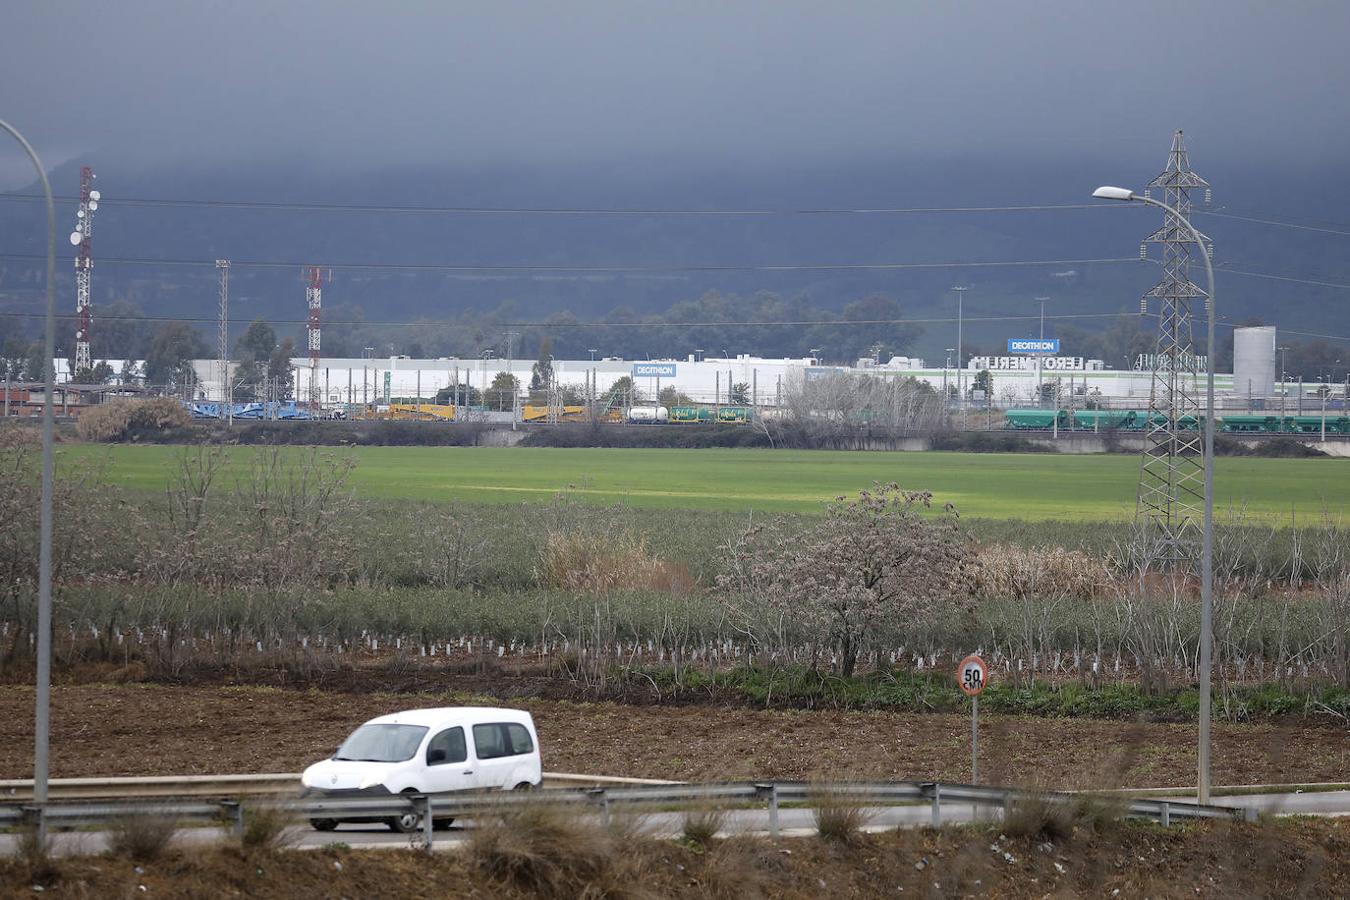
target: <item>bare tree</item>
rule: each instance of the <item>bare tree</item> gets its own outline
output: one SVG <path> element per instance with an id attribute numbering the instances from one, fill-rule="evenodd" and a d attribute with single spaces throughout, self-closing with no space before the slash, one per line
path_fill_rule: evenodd
<path id="1" fill-rule="evenodd" d="M 860 655 L 874 647 L 879 634 L 922 613 L 942 598 L 968 597 L 973 550 L 957 524 L 956 510 L 948 503 L 937 517 L 920 514 L 932 506 L 932 494 L 922 491 L 906 491 L 891 483 L 860 493 L 856 499 L 838 498 L 820 521 L 802 533 L 793 534 L 779 522 L 769 527 L 752 526 L 735 546 L 732 563 L 718 581 L 719 593 L 733 611 L 748 598 L 783 615 L 793 629 L 817 646 L 831 649 L 842 675 L 852 675 Z"/>

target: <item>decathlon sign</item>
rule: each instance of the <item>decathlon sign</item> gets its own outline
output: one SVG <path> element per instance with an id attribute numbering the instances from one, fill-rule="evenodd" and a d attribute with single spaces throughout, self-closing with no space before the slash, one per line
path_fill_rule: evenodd
<path id="1" fill-rule="evenodd" d="M 1007 341 L 1007 352 L 1011 354 L 1046 355 L 1057 355 L 1060 350 L 1060 339 L 1009 339 Z"/>
<path id="2" fill-rule="evenodd" d="M 650 378 L 672 378 L 676 376 L 677 367 L 675 363 L 634 363 L 631 372 L 633 378 L 645 377 Z"/>

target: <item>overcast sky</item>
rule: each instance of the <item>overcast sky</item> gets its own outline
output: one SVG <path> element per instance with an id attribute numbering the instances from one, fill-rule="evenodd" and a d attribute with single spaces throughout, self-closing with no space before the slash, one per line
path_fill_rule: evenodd
<path id="1" fill-rule="evenodd" d="M 1183 126 L 1209 162 L 1269 159 L 1310 166 L 1350 156 L 1345 84 L 1350 83 L 1350 2 L 1024 0 L 1020 2 L 588 2 L 405 2 L 134 0 L 9 0 L 0 16 L 0 115 L 25 131 L 50 166 L 90 153 L 146 163 L 304 160 L 338 168 L 440 161 L 455 165 L 656 159 L 693 168 L 751 161 L 786 167 L 951 155 L 1135 156 L 1144 151 L 1162 160 L 1170 130 Z M 0 187 L 28 181 L 7 142 L 0 150 Z"/>

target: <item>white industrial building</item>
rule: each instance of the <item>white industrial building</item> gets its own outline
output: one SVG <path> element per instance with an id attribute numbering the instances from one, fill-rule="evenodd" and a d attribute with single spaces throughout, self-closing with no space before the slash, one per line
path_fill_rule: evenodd
<path id="1" fill-rule="evenodd" d="M 980 370 L 991 372 L 993 405 L 1001 408 L 1035 403 L 1039 383 L 1057 383 L 1061 397 L 1091 398 L 1116 405 L 1140 405 L 1148 401 L 1152 378 L 1147 359 L 1137 360 L 1135 369 L 1110 369 L 1102 361 L 1070 356 L 1026 356 L 972 357 L 963 370 L 927 365 L 920 359 L 897 356 L 886 362 L 863 360 L 852 366 L 824 366 L 812 357 L 771 359 L 742 355 L 731 358 L 553 360 L 553 369 L 559 385 L 602 394 L 620 378 L 633 376 L 638 389 L 649 397 L 670 386 L 697 403 L 728 403 L 731 385 L 744 385 L 744 394 L 753 405 L 775 405 L 783 392 L 829 372 L 884 378 L 916 378 L 938 389 L 963 387 L 968 395 Z M 383 402 L 386 397 L 420 397 L 429 401 L 442 388 L 458 382 L 485 391 L 500 372 L 512 372 L 524 392 L 530 385 L 534 359 L 380 358 L 322 358 L 315 370 L 318 393 L 326 407 Z M 1224 408 L 1258 407 L 1298 394 L 1298 384 L 1277 384 L 1275 368 L 1275 328 L 1267 326 L 1235 329 L 1235 374 L 1217 374 L 1216 385 Z M 216 360 L 195 360 L 196 397 L 211 400 L 222 397 Z M 295 397 L 309 398 L 311 365 L 308 358 L 294 358 Z M 1315 385 L 1306 385 L 1305 394 L 1315 390 Z M 1198 365 L 1203 380 L 1203 358 Z"/>

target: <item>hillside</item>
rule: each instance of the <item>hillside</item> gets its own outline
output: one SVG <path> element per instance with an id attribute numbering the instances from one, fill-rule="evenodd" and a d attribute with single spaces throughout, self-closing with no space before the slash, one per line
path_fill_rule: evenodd
<path id="1" fill-rule="evenodd" d="M 324 336 L 327 351 L 356 353 L 369 343 L 405 353 L 415 342 L 425 354 L 474 354 L 502 343 L 500 322 L 590 320 L 639 321 L 658 315 L 669 321 L 944 318 L 955 314 L 952 284 L 967 283 L 965 348 L 996 347 L 1006 336 L 1034 333 L 1037 323 L 978 323 L 980 317 L 1037 314 L 1036 296 L 1049 296 L 1049 316 L 1133 312 L 1156 272 L 1148 263 L 866 270 L 725 271 L 727 266 L 1133 258 L 1156 217 L 1151 211 L 1125 208 L 965 213 L 752 215 L 748 216 L 405 213 L 118 205 L 118 197 L 426 206 L 817 209 L 847 207 L 935 207 L 1081 203 L 1101 180 L 1146 182 L 1154 169 L 982 160 L 862 165 L 851 170 L 690 172 L 680 167 L 626 165 L 538 170 L 398 169 L 339 174 L 269 163 L 210 173 L 187 166 L 151 171 L 95 160 L 105 201 L 95 224 L 95 310 L 123 300 L 150 316 L 213 320 L 216 314 L 216 257 L 232 258 L 231 317 L 240 325 L 256 316 L 283 323 L 280 332 L 298 333 L 305 306 L 298 265 L 317 262 L 336 266 L 324 297 L 329 322 L 454 322 L 454 327 L 331 327 Z M 931 322 L 893 328 L 661 329 L 550 330 L 558 356 L 583 356 L 590 347 L 629 357 L 693 352 L 805 353 L 817 346 L 833 361 L 849 359 L 873 346 L 940 359 L 955 342 L 955 324 Z M 1227 268 L 1350 283 L 1345 236 L 1201 215 L 1196 222 L 1216 239 L 1217 260 Z M 1343 290 L 1221 274 L 1221 312 L 1231 322 L 1259 318 L 1292 330 L 1350 334 L 1350 305 Z M 1199 152 L 1194 164 L 1215 186 L 1216 204 L 1240 196 L 1223 212 L 1324 223 L 1350 188 L 1344 174 L 1309 173 L 1305 183 L 1273 187 L 1255 170 L 1214 171 Z M 0 201 L 0 273 L 0 339 L 38 323 L 12 314 L 40 311 L 40 261 L 12 258 L 41 253 L 41 205 Z M 415 271 L 398 266 L 637 267 L 639 272 Z M 1046 325 L 1081 343 L 1075 327 L 1097 332 L 1116 320 L 1085 318 Z M 70 247 L 61 240 L 61 308 L 73 307 Z M 76 160 L 53 173 L 57 192 L 69 195 L 78 180 Z M 201 261 L 199 267 L 117 263 L 118 258 Z M 526 328 L 519 353 L 532 354 L 545 331 Z M 846 306 L 874 294 L 893 301 L 852 307 Z M 61 232 L 74 210 L 68 202 L 59 211 Z M 296 264 L 260 269 L 248 261 Z M 119 334 L 115 323 L 105 323 L 104 338 Z"/>

